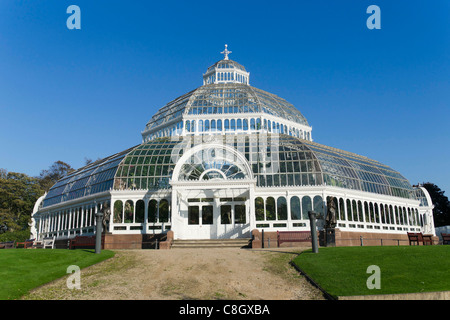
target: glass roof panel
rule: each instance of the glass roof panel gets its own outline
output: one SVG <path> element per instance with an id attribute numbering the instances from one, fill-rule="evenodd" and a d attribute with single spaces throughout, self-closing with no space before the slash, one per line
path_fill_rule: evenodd
<path id="1" fill-rule="evenodd" d="M 133 148 L 129 149 L 106 158 L 94 162 L 71 173 L 60 180 L 50 189 L 43 201 L 43 207 L 45 207 L 67 201 L 76 199 L 109 190 L 113 187 L 114 177 L 121 161 Z"/>

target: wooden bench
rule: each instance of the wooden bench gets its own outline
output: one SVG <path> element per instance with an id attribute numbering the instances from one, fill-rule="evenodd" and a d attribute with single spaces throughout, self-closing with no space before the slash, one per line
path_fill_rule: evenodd
<path id="1" fill-rule="evenodd" d="M 25 249 L 33 247 L 33 246 L 35 239 L 29 239 L 22 242 L 17 242 L 16 244 L 16 248 L 19 248 L 19 246 L 23 246 L 24 249 L 25 247 Z"/>
<path id="2" fill-rule="evenodd" d="M 279 248 L 281 244 L 285 242 L 310 242 L 312 241 L 311 232 L 309 231 L 277 231 L 277 238 L 278 246 Z"/>
<path id="3" fill-rule="evenodd" d="M 433 235 L 422 235 L 423 241 L 422 239 L 423 245 L 433 245 L 432 236 Z"/>
<path id="4" fill-rule="evenodd" d="M 409 233 L 409 232 L 407 233 L 409 241 L 409 245 L 412 245 L 413 243 L 419 245 L 422 240 L 422 234 L 420 233 Z"/>
<path id="5" fill-rule="evenodd" d="M 15 248 L 15 241 L 9 241 L 5 242 L 0 242 L 0 249 L 11 249 Z"/>
<path id="6" fill-rule="evenodd" d="M 443 241 L 443 245 L 450 245 L 450 234 L 442 233 L 441 236 Z"/>
<path id="7" fill-rule="evenodd" d="M 55 241 L 55 237 L 51 237 L 53 238 L 44 238 L 42 241 L 42 245 L 43 249 L 50 248 L 50 249 L 54 249 Z"/>
<path id="8" fill-rule="evenodd" d="M 96 237 L 97 236 L 94 235 L 90 236 L 77 236 L 69 241 L 69 249 L 73 249 L 76 247 L 95 248 L 96 241 Z M 102 249 L 104 245 L 104 238 L 102 235 Z"/>
<path id="9" fill-rule="evenodd" d="M 433 244 L 432 239 L 432 235 L 424 235 L 421 233 L 408 233 L 410 232 L 407 233 L 409 241 L 409 245 L 415 244 L 420 245 L 420 243 L 421 241 L 423 245 L 431 245 Z"/>

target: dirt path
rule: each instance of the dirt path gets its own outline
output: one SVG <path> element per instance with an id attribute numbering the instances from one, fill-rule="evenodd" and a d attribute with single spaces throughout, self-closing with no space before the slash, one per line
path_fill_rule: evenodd
<path id="1" fill-rule="evenodd" d="M 189 299 L 242 299 L 285 300 L 298 299 L 302 300 L 323 299 L 320 291 L 313 287 L 287 263 L 294 257 L 294 249 L 286 250 L 286 253 L 228 248 L 218 249 L 183 249 L 161 250 L 119 250 L 114 258 L 81 271 L 81 289 L 68 289 L 66 285 L 67 276 L 35 290 L 23 299 L 67 299 L 100 300 L 104 299 L 121 300 L 139 300 L 143 299 L 154 300 Z"/>

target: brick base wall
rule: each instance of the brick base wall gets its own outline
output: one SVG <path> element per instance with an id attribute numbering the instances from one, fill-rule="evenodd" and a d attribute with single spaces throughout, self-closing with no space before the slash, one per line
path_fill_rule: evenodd
<path id="1" fill-rule="evenodd" d="M 342 231 L 339 229 L 335 229 L 335 242 L 336 246 L 361 246 L 361 240 L 363 246 L 386 246 L 409 245 L 409 241 L 406 232 L 403 234 L 381 233 L 358 232 L 346 231 Z M 264 232 L 264 247 L 262 243 L 262 232 L 256 229 L 252 230 L 252 248 L 273 248 L 277 247 L 277 232 Z M 282 243 L 280 247 L 311 247 L 311 242 L 293 242 L 291 243 Z M 318 237 L 319 245 L 323 247 L 326 244 L 324 232 L 318 232 Z M 433 244 L 438 244 L 439 240 L 439 237 L 433 237 Z"/>

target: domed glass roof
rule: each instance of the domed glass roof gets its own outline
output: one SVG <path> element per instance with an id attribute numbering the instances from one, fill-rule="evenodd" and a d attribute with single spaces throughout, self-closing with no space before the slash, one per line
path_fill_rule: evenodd
<path id="1" fill-rule="evenodd" d="M 147 124 L 146 130 L 150 130 L 164 124 L 168 124 L 185 115 L 225 114 L 256 113 L 268 114 L 303 125 L 309 126 L 307 120 L 298 109 L 284 99 L 270 93 L 245 84 L 237 83 L 219 83 L 206 85 L 200 87 L 170 102 L 158 111 Z"/>

